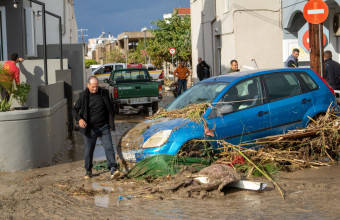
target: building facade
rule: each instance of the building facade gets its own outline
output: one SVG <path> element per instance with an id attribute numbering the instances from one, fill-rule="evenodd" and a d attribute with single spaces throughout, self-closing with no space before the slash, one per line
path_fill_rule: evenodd
<path id="1" fill-rule="evenodd" d="M 250 67 L 267 68 L 282 66 L 282 32 L 280 14 L 281 4 L 281 0 L 259 0 L 255 1 L 243 0 L 191 0 L 191 20 L 192 42 L 193 72 L 195 78 L 197 78 L 196 73 L 197 58 L 202 57 L 211 67 L 211 75 L 219 75 L 227 72 L 230 68 L 229 64 L 231 60 L 235 59 L 239 62 L 239 66 L 246 68 Z"/>
<path id="2" fill-rule="evenodd" d="M 10 55 L 14 52 L 17 52 L 21 57 L 28 58 L 38 58 L 38 45 L 43 45 L 42 13 L 42 9 L 41 5 L 32 2 L 28 0 L 18 0 L 15 8 L 12 0 L 2 0 L 0 3 L 0 23 L 1 27 L 0 40 L 0 60 L 7 60 Z M 64 44 L 72 44 L 78 42 L 76 18 L 75 19 L 73 4 L 73 0 L 40 0 L 41 3 L 45 3 L 45 10 L 60 16 L 62 20 L 62 39 Z M 55 17 L 46 14 L 46 38 L 47 44 L 59 44 L 59 20 Z"/>
<path id="3" fill-rule="evenodd" d="M 300 52 L 299 61 L 301 66 L 309 67 L 309 63 L 310 59 L 309 52 L 304 50 L 303 42 L 302 38 L 308 28 L 308 24 L 303 15 L 303 9 L 307 1 L 301 1 L 297 2 L 294 0 L 282 0 L 282 18 L 283 40 L 283 63 L 291 52 L 293 48 L 299 48 Z M 339 62 L 340 60 L 339 52 L 340 48 L 339 42 L 340 32 L 339 23 L 340 25 L 340 0 L 327 0 L 325 2 L 329 9 L 329 14 L 327 19 L 323 23 L 323 30 L 326 36 L 326 44 L 323 50 L 328 50 L 332 51 L 333 55 L 333 60 Z"/>

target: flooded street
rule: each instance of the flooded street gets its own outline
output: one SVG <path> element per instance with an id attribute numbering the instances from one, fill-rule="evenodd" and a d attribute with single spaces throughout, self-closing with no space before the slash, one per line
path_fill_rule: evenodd
<path id="1" fill-rule="evenodd" d="M 209 193 L 205 196 L 193 198 L 183 195 L 167 193 L 161 194 L 143 194 L 141 190 L 145 188 L 156 184 L 139 180 L 129 179 L 110 181 L 110 172 L 94 171 L 94 178 L 84 181 L 83 154 L 84 145 L 82 136 L 75 132 L 73 140 L 66 143 L 67 150 L 55 160 L 56 165 L 35 169 L 10 173 L 0 173 L 0 213 L 1 219 L 149 219 L 340 219 L 339 205 L 340 201 L 340 165 L 335 165 L 328 167 L 306 169 L 290 173 L 282 173 L 274 178 L 277 182 L 286 192 L 286 200 L 283 200 L 278 190 L 270 183 L 265 191 L 261 192 L 249 191 L 232 188 L 228 188 L 223 192 Z M 140 113 L 133 115 L 120 115 L 116 117 L 116 123 L 117 131 L 111 134 L 117 144 L 123 133 L 145 119 Z M 105 154 L 99 141 L 95 151 L 95 160 L 105 160 Z M 166 94 L 161 103 L 162 108 L 173 99 L 172 94 Z M 264 179 L 258 179 L 264 182 L 269 182 Z"/>

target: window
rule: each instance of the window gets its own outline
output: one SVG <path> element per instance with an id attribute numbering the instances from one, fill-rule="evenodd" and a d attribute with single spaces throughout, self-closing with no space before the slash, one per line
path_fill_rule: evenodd
<path id="1" fill-rule="evenodd" d="M 7 43 L 6 22 L 6 18 L 5 7 L 0 7 L 0 60 L 6 60 L 8 59 L 7 54 Z"/>
<path id="2" fill-rule="evenodd" d="M 123 69 L 124 68 L 123 65 L 116 65 L 115 68 L 116 70 L 120 69 Z"/>
<path id="3" fill-rule="evenodd" d="M 145 80 L 149 81 L 150 80 L 148 75 L 146 71 L 142 70 L 123 70 L 121 71 L 116 71 L 113 76 L 113 81 L 141 81 Z"/>
<path id="4" fill-rule="evenodd" d="M 104 67 L 99 68 L 97 71 L 96 71 L 94 75 L 100 75 L 104 73 Z"/>
<path id="5" fill-rule="evenodd" d="M 36 15 L 34 11 L 30 7 L 26 7 L 25 10 L 25 18 L 24 16 L 25 21 L 26 39 L 26 55 L 30 57 L 35 57 L 37 56 L 37 52 L 36 33 Z"/>
<path id="6" fill-rule="evenodd" d="M 215 83 L 200 83 L 195 85 L 180 96 L 176 99 L 168 106 L 166 110 L 169 111 L 177 109 L 181 109 L 190 105 L 194 104 L 207 103 L 211 103 L 229 83 L 225 82 L 221 82 Z"/>
<path id="7" fill-rule="evenodd" d="M 215 116 L 220 116 L 224 114 L 241 110 L 262 104 L 263 102 L 262 94 L 261 85 L 260 81 L 258 77 L 246 80 L 230 88 L 215 106 Z"/>
<path id="8" fill-rule="evenodd" d="M 304 82 L 309 90 L 312 90 L 310 91 L 318 89 L 318 86 L 314 81 L 307 73 L 303 72 L 299 73 L 299 74 L 301 78 Z"/>
<path id="9" fill-rule="evenodd" d="M 279 73 L 277 74 L 265 75 L 264 78 L 268 89 L 269 97 L 270 100 L 273 101 L 297 95 L 302 94 L 302 91 L 299 82 L 296 78 L 293 73 Z"/>

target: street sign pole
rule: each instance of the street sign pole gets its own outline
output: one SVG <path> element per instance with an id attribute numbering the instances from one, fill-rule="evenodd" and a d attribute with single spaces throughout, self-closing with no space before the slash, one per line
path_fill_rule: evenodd
<path id="1" fill-rule="evenodd" d="M 311 48 L 310 57 L 310 65 L 313 70 L 318 73 L 324 78 L 324 64 L 323 55 L 324 51 L 323 46 L 323 27 L 322 23 L 327 19 L 329 12 L 328 6 L 324 1 L 320 0 L 308 0 L 304 7 L 303 12 L 304 18 L 308 21 L 309 25 L 309 30 L 310 50 Z"/>
<path id="2" fill-rule="evenodd" d="M 317 24 L 313 24 L 309 23 L 309 31 L 310 47 L 311 51 L 310 56 L 310 63 L 311 69 L 318 73 L 323 77 L 324 77 L 323 66 L 324 66 L 323 53 L 324 52 L 322 42 L 321 33 L 323 33 L 323 25 Z"/>
<path id="3" fill-rule="evenodd" d="M 173 64 L 174 66 L 173 61 L 173 53 L 172 56 L 172 68 L 174 67 Z"/>
<path id="4" fill-rule="evenodd" d="M 323 60 L 324 55 L 324 51 L 322 42 L 323 26 L 324 25 L 319 24 L 319 40 L 320 56 L 320 72 L 322 77 L 324 77 L 324 73 L 325 74 L 323 70 L 324 68 L 323 69 L 324 65 L 324 58 Z"/>

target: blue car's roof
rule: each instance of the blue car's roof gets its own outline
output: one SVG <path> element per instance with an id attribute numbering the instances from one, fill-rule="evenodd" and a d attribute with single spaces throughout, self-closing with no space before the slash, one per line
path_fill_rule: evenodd
<path id="1" fill-rule="evenodd" d="M 307 68 L 282 68 L 278 69 L 267 69 L 253 70 L 238 72 L 229 73 L 217 76 L 211 77 L 200 82 L 197 83 L 216 82 L 232 82 L 239 79 L 253 76 L 263 74 L 277 72 L 286 72 L 293 71 L 291 72 L 298 71 L 302 71 L 311 70 Z"/>

